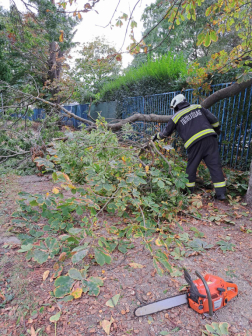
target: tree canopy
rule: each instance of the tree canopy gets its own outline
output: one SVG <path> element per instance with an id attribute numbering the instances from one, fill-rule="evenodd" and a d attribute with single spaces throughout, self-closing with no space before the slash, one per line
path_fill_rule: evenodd
<path id="1" fill-rule="evenodd" d="M 212 53 L 223 49 L 229 52 L 240 42 L 238 32 L 233 30 L 224 32 L 218 39 L 218 44 L 207 47 L 202 44 L 198 45 L 198 36 L 202 33 L 202 29 L 206 24 L 210 25 L 210 18 L 205 16 L 206 9 L 215 2 L 212 0 L 207 0 L 203 2 L 201 6 L 196 7 L 196 20 L 189 14 L 181 16 L 181 20 L 176 20 L 174 27 L 170 31 L 170 22 L 166 19 L 162 20 L 167 12 L 167 2 L 159 0 L 155 0 L 157 1 L 145 8 L 142 18 L 144 29 L 143 36 L 146 36 L 145 41 L 146 45 L 150 45 L 150 50 L 155 54 L 166 54 L 167 51 L 178 52 L 183 51 L 185 58 L 188 58 L 188 62 L 197 60 L 203 65 L 210 58 Z M 155 25 L 156 29 L 152 30 Z M 157 23 L 161 21 L 160 24 Z"/>
<path id="2" fill-rule="evenodd" d="M 49 85 L 56 81 L 55 87 L 50 87 L 49 90 L 45 90 L 45 94 L 49 94 L 49 98 L 57 93 L 57 81 L 62 77 L 62 69 L 65 63 L 67 55 L 73 45 L 72 40 L 75 32 L 73 30 L 79 20 L 78 18 L 67 17 L 63 12 L 59 12 L 56 5 L 51 0 L 43 0 L 41 1 L 33 0 L 28 3 L 31 5 L 26 13 L 21 13 L 18 9 L 14 2 L 9 11 L 0 13 L 3 30 L 4 46 L 1 52 L 8 61 L 9 66 L 11 69 L 11 77 L 9 80 L 11 84 L 19 84 L 26 83 L 29 78 L 33 77 L 37 84 L 41 89 Z"/>
<path id="3" fill-rule="evenodd" d="M 86 97 L 90 95 L 94 95 L 101 91 L 102 87 L 117 76 L 118 76 L 121 69 L 121 59 L 116 59 L 116 49 L 112 46 L 103 38 L 97 37 L 94 42 L 84 43 L 81 47 L 81 49 L 78 53 L 79 57 L 75 60 L 75 66 L 72 71 L 72 75 L 78 82 L 77 87 L 77 91 L 80 93 L 75 96 L 82 100 Z"/>

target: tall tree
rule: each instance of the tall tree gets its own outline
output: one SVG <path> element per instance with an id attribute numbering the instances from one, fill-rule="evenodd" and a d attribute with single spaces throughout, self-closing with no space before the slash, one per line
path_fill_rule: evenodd
<path id="1" fill-rule="evenodd" d="M 4 18 L 6 14 L 0 6 L 0 79 L 5 81 L 9 81 L 11 77 L 11 72 L 10 67 L 8 63 L 8 58 L 7 60 L 5 56 L 6 54 L 7 43 L 5 22 Z"/>
<path id="2" fill-rule="evenodd" d="M 9 51 L 10 57 L 17 63 L 22 62 L 22 66 L 17 67 L 14 78 L 19 79 L 22 73 L 24 81 L 28 76 L 33 76 L 41 86 L 46 85 L 49 89 L 50 96 L 57 100 L 58 84 L 62 76 L 62 71 L 65 65 L 68 53 L 74 45 L 72 41 L 74 34 L 73 30 L 79 20 L 78 18 L 70 17 L 64 13 L 64 10 L 60 10 L 55 4 L 54 0 L 30 0 L 26 5 L 27 10 L 26 13 L 21 13 L 16 5 L 12 5 L 6 22 L 7 28 L 7 35 L 9 39 Z"/>
<path id="3" fill-rule="evenodd" d="M 81 50 L 79 52 L 80 57 L 76 59 L 74 68 L 72 72 L 73 76 L 78 80 L 78 85 L 79 99 L 84 99 L 89 95 L 98 93 L 104 84 L 111 80 L 120 73 L 121 65 L 121 58 L 117 59 L 116 55 L 117 53 L 115 48 L 106 42 L 104 38 L 97 37 L 93 42 L 85 43 L 81 46 Z"/>

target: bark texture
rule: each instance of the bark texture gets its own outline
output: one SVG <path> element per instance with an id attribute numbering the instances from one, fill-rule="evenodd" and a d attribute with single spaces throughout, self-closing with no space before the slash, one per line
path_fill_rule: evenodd
<path id="1" fill-rule="evenodd" d="M 238 94 L 239 93 L 252 85 L 252 79 L 249 79 L 251 80 L 245 82 L 239 83 L 235 83 L 230 86 L 229 86 L 218 91 L 217 91 L 205 99 L 201 104 L 203 107 L 208 109 L 209 108 L 216 103 L 221 100 L 225 98 L 228 98 Z"/>

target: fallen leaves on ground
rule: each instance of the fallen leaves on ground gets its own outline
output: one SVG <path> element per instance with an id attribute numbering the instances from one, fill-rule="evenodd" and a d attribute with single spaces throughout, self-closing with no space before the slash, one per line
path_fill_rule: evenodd
<path id="1" fill-rule="evenodd" d="M 61 313 L 59 312 L 55 314 L 56 315 L 51 316 L 49 320 L 51 321 L 49 322 L 57 322 L 60 318 Z"/>
<path id="2" fill-rule="evenodd" d="M 48 270 L 44 272 L 43 275 L 43 280 L 44 282 L 47 278 L 50 272 L 50 270 Z"/>
<path id="3" fill-rule="evenodd" d="M 103 320 L 101 323 L 102 328 L 103 328 L 107 335 L 111 334 L 110 333 L 110 330 L 111 326 L 114 321 L 113 317 L 112 316 L 110 321 L 107 320 Z"/>
<path id="4" fill-rule="evenodd" d="M 82 288 L 78 288 L 76 289 L 69 294 L 71 295 L 76 299 L 80 298 L 81 296 L 83 291 Z"/>
<path id="5" fill-rule="evenodd" d="M 143 268 L 144 266 L 138 263 L 129 263 L 129 267 L 130 265 L 131 267 L 136 269 L 139 268 Z"/>
<path id="6" fill-rule="evenodd" d="M 120 297 L 120 294 L 117 294 L 114 296 L 105 303 L 106 305 L 107 306 L 112 308 L 116 306 Z"/>

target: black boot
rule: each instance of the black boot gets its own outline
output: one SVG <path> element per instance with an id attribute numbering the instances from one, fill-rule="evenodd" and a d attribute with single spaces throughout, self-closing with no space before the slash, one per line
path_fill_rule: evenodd
<path id="1" fill-rule="evenodd" d="M 226 200 L 226 187 L 220 187 L 222 188 L 217 188 L 215 189 L 216 195 L 217 196 L 215 196 L 217 200 L 221 200 L 222 201 Z"/>
<path id="2" fill-rule="evenodd" d="M 196 188 L 192 187 L 187 187 L 190 192 L 190 194 L 193 194 L 194 193 L 194 189 Z"/>
<path id="3" fill-rule="evenodd" d="M 227 199 L 226 198 L 225 194 L 218 194 L 217 196 L 216 194 L 216 199 L 219 200 L 223 201 Z"/>

